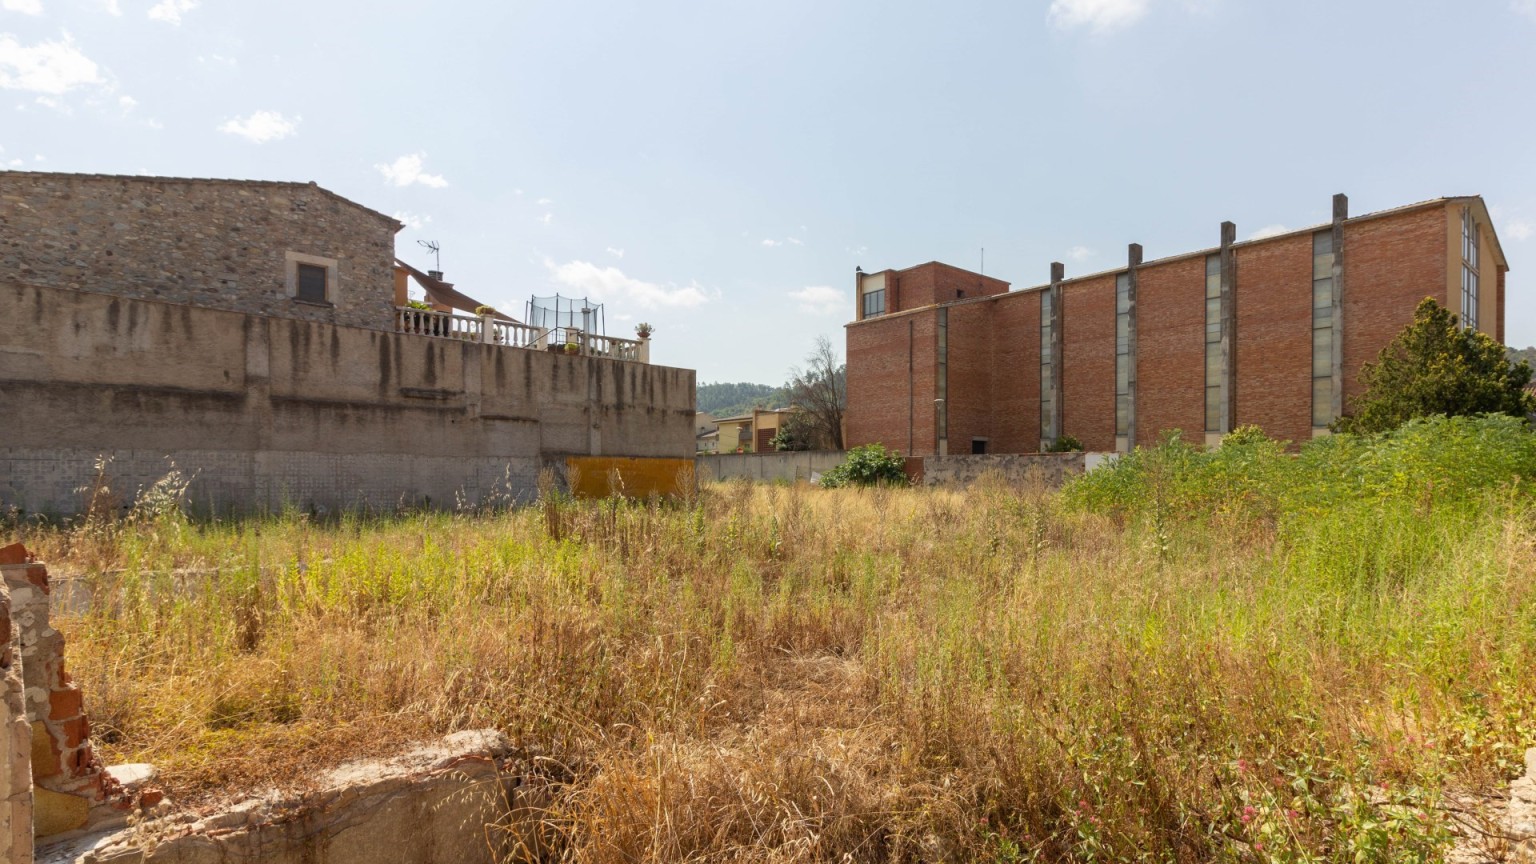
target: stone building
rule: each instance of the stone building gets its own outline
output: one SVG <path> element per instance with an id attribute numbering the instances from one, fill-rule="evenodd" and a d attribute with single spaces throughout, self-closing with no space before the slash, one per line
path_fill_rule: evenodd
<path id="1" fill-rule="evenodd" d="M 693 371 L 649 364 L 648 341 L 526 326 L 499 313 L 471 314 L 478 304 L 433 275 L 397 264 L 392 250 L 398 221 L 308 183 L 0 172 L 0 344 L 0 506 L 35 512 L 71 512 L 81 507 L 84 486 L 107 482 L 124 503 L 174 466 L 192 479 L 191 502 L 204 510 L 376 507 L 528 497 L 541 468 L 585 457 L 692 458 Z M 406 306 L 406 278 L 423 283 L 432 309 Z"/>
<path id="2" fill-rule="evenodd" d="M 1064 433 L 1076 437 L 1091 451 L 1112 451 L 1155 442 L 1165 430 L 1179 429 L 1190 439 L 1212 441 L 1239 425 L 1256 424 L 1275 437 L 1298 442 L 1322 433 L 1360 391 L 1359 373 L 1412 318 L 1417 303 L 1429 295 L 1461 316 L 1464 323 L 1503 341 L 1506 260 L 1481 197 L 1442 198 L 1350 218 L 1344 195 L 1337 195 L 1330 223 L 1238 243 L 1234 224 L 1222 222 L 1216 247 L 1144 262 L 1141 246 L 1131 243 L 1123 268 L 1067 279 L 1061 264 L 1052 264 L 1049 284 L 1011 291 L 1007 282 L 934 262 L 910 269 L 856 274 L 856 320 L 847 326 L 848 445 L 880 442 L 910 455 L 1034 452 Z"/>

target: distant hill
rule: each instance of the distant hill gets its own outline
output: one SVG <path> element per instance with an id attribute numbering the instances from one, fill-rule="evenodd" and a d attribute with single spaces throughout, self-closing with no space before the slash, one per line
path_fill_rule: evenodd
<path id="1" fill-rule="evenodd" d="M 1506 346 L 1507 355 L 1511 362 L 1517 362 L 1523 359 L 1527 361 L 1534 368 L 1536 368 L 1536 347 L 1516 348 Z"/>
<path id="2" fill-rule="evenodd" d="M 697 410 L 710 413 L 717 418 L 732 416 L 748 413 L 755 407 L 774 408 L 786 407 L 788 403 L 782 388 L 769 385 L 750 383 L 721 383 L 698 384 L 696 391 Z"/>

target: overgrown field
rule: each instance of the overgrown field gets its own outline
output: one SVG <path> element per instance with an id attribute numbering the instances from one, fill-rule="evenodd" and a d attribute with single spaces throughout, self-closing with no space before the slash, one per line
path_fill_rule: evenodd
<path id="1" fill-rule="evenodd" d="M 453 729 L 493 725 L 553 760 L 564 783 L 545 814 L 550 861 L 1436 861 L 1446 845 L 1454 792 L 1500 789 L 1536 736 L 1536 526 L 1528 478 L 1536 476 L 1536 438 L 1511 421 L 1422 422 L 1386 439 L 1333 438 L 1293 456 L 1262 440 L 1206 454 L 1172 442 L 1090 475 L 1061 493 L 989 483 L 964 492 L 717 485 L 678 505 L 544 500 L 540 506 L 500 513 L 190 524 L 165 509 L 114 527 L 20 528 L 56 573 L 74 573 L 93 600 L 61 625 L 106 759 L 158 762 L 174 798 L 261 781 L 291 782 L 308 767 Z"/>

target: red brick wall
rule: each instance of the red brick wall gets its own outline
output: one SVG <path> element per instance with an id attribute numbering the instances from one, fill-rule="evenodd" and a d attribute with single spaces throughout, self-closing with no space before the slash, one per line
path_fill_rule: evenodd
<path id="1" fill-rule="evenodd" d="M 1138 267 L 1137 296 L 1137 367 L 1136 428 L 1138 444 L 1155 444 L 1163 430 L 1181 429 L 1187 441 L 1203 441 L 1205 369 L 1205 266 L 1204 255 L 1160 265 Z"/>
<path id="2" fill-rule="evenodd" d="M 1346 403 L 1361 392 L 1357 377 L 1363 364 L 1376 359 L 1382 349 L 1413 319 L 1414 308 L 1428 295 L 1444 304 L 1448 289 L 1447 209 L 1436 207 L 1345 225 L 1344 349 L 1343 364 Z"/>
<path id="3" fill-rule="evenodd" d="M 1062 377 L 1063 433 L 1077 437 L 1089 451 L 1113 451 L 1115 440 L 1115 275 L 1108 274 L 1087 280 L 1064 283 L 1062 288 L 1064 369 Z"/>
<path id="4" fill-rule="evenodd" d="M 1007 293 L 1009 286 L 1008 282 L 937 262 L 930 262 L 918 266 L 894 272 L 888 276 L 887 304 L 890 311 L 904 311 L 935 304 Z M 892 279 L 899 285 L 894 294 L 896 306 L 891 306 L 893 294 L 889 289 Z"/>
<path id="5" fill-rule="evenodd" d="M 991 431 L 989 453 L 1025 453 L 1038 451 L 1040 440 L 1040 291 L 1012 292 L 988 303 L 992 316 L 990 340 L 993 356 Z"/>
<path id="6" fill-rule="evenodd" d="M 846 445 L 850 447 L 879 442 L 908 455 L 934 452 L 934 374 L 936 347 L 935 312 L 930 310 L 893 317 L 887 316 L 849 325 L 846 329 L 848 402 L 846 414 Z M 910 392 L 908 382 L 908 343 L 909 325 L 912 333 L 913 370 Z M 914 446 L 908 451 L 909 392 Z"/>
<path id="7" fill-rule="evenodd" d="M 1311 439 L 1311 304 L 1312 234 L 1302 234 L 1236 247 L 1237 277 L 1235 293 L 1237 305 L 1236 337 L 1238 354 L 1236 418 L 1237 425 L 1257 424 L 1270 436 L 1300 443 Z"/>
<path id="8" fill-rule="evenodd" d="M 995 301 L 962 302 L 948 307 L 948 366 L 949 454 L 970 454 L 973 437 L 995 438 L 996 425 L 993 421 L 994 357 L 994 327 Z M 988 445 L 995 453 L 995 445 Z"/>

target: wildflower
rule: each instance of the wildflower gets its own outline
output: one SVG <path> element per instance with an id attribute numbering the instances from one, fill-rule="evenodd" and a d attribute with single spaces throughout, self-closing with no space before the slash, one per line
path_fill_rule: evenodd
<path id="1" fill-rule="evenodd" d="M 1248 762 L 1242 758 L 1237 761 L 1237 767 L 1240 774 L 1246 774 L 1249 772 L 1250 766 Z"/>
<path id="2" fill-rule="evenodd" d="M 1299 818 L 1299 814 L 1296 810 L 1288 808 L 1285 812 L 1288 819 L 1293 820 Z"/>
<path id="3" fill-rule="evenodd" d="M 1256 809 L 1253 806 L 1249 805 L 1244 807 L 1240 817 L 1242 822 L 1245 824 L 1250 823 L 1255 817 L 1257 813 Z"/>
<path id="4" fill-rule="evenodd" d="M 1262 852 L 1264 848 L 1264 845 L 1262 841 L 1255 841 L 1253 844 L 1253 849 L 1258 852 Z"/>

